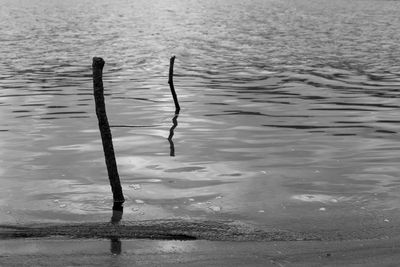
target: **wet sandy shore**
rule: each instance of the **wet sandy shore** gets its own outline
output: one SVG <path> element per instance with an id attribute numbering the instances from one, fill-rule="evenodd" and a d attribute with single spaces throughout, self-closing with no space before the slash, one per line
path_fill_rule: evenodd
<path id="1" fill-rule="evenodd" d="M 135 240 L 89 239 L 43 238 L 41 239 L 13 239 L 2 241 L 0 245 L 0 266 L 7 266 L 396 266 L 400 259 L 400 252 L 399 239 L 332 241 L 300 241 L 256 242 L 208 241 L 202 240 L 188 241 L 166 240 Z"/>
<path id="2" fill-rule="evenodd" d="M 295 232 L 276 229 L 259 229 L 252 225 L 237 221 L 149 220 L 150 221 L 122 222 L 117 224 L 101 223 L 62 224 L 0 225 L 0 266 L 350 266 L 395 266 L 400 260 L 400 238 L 398 229 L 393 227 L 376 229 L 367 231 L 365 227 L 358 232 L 343 230 Z"/>
<path id="3" fill-rule="evenodd" d="M 354 240 L 385 239 L 392 238 L 400 236 L 400 229 L 397 224 L 377 225 L 370 225 L 347 227 L 344 225 L 340 228 L 313 228 L 312 226 L 306 227 L 302 230 L 293 230 L 262 227 L 241 221 L 225 220 L 205 220 L 161 219 L 156 220 L 105 222 L 65 223 L 47 223 L 7 225 L 0 225 L 0 239 L 35 238 L 44 238 L 57 236 L 71 238 L 112 238 L 135 239 L 174 240 L 197 240 L 220 241 L 331 241 Z"/>

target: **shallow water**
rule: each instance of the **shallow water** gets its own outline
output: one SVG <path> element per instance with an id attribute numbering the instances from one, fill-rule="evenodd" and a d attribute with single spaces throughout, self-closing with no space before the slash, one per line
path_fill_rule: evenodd
<path id="1" fill-rule="evenodd" d="M 0 0 L 0 156 L 0 223 L 24 223 L 36 221 L 92 221 L 109 219 L 112 201 L 94 109 L 91 75 L 91 57 L 102 56 L 106 62 L 104 73 L 108 117 L 111 125 L 119 170 L 126 198 L 124 220 L 168 218 L 248 219 L 258 224 L 294 228 L 313 223 L 314 227 L 333 227 L 353 222 L 383 224 L 392 220 L 385 211 L 397 210 L 399 205 L 399 106 L 400 69 L 398 62 L 400 55 L 400 2 L 371 0 L 350 1 L 232 0 L 207 1 L 191 0 L 114 1 Z M 169 58 L 176 54 L 174 82 L 182 108 L 171 143 L 167 139 L 173 126 L 174 108 L 167 81 Z"/>

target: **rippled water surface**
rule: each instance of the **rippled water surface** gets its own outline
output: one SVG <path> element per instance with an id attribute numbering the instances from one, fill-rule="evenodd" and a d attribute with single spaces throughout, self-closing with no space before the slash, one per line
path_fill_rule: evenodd
<path id="1" fill-rule="evenodd" d="M 295 228 L 301 223 L 313 222 L 316 227 L 334 227 L 350 220 L 389 222 L 400 204 L 399 90 L 400 86 L 400 2 L 373 0 L 298 0 L 118 0 L 114 1 L 62 0 L 0 0 L 0 223 L 22 223 L 36 221 L 69 221 L 102 220 L 109 217 L 112 200 L 105 166 L 92 93 L 91 58 L 98 55 L 105 59 L 104 78 L 108 116 L 112 129 L 117 160 L 126 199 L 124 216 L 127 220 L 182 217 L 187 218 L 234 219 L 248 220 L 259 224 Z M 174 106 L 167 82 L 169 57 L 176 54 L 174 82 L 182 108 L 170 143 L 167 139 L 173 126 Z"/>

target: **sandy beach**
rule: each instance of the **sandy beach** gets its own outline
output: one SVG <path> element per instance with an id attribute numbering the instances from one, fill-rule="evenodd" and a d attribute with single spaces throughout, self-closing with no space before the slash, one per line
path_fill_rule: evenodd
<path id="1" fill-rule="evenodd" d="M 24 239 L 1 241 L 0 246 L 0 266 L 7 266 L 396 266 L 400 260 L 400 253 L 399 238 L 378 240 L 322 241 L 292 241 L 270 242 L 242 242 L 220 241 L 206 241 L 136 240 L 111 241 L 103 239 L 85 239 L 47 238 L 45 239 Z"/>
<path id="2" fill-rule="evenodd" d="M 235 221 L 147 220 L 149 221 L 123 222 L 117 224 L 107 223 L 51 224 L 42 224 L 19 226 L 0 226 L 0 266 L 396 266 L 400 259 L 400 239 L 396 228 L 382 228 L 374 231 L 374 235 L 351 234 L 346 229 L 314 232 L 296 232 L 274 229 L 275 230 L 258 229 L 251 225 Z M 364 229 L 365 233 L 373 230 Z"/>

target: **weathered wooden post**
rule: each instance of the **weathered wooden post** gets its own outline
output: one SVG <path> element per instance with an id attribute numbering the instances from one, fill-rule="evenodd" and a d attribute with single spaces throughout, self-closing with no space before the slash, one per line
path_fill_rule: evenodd
<path id="1" fill-rule="evenodd" d="M 93 73 L 93 84 L 95 104 L 96 113 L 98 120 L 102 141 L 106 164 L 110 183 L 113 195 L 113 199 L 114 203 L 120 203 L 122 204 L 125 200 L 123 194 L 117 167 L 114 151 L 111 132 L 107 118 L 104 97 L 104 91 L 102 77 L 103 69 L 105 62 L 102 58 L 94 57 L 92 65 Z"/>
<path id="2" fill-rule="evenodd" d="M 175 113 L 178 114 L 179 114 L 180 110 L 180 108 L 177 97 L 174 86 L 173 81 L 173 70 L 175 58 L 175 56 L 172 56 L 170 60 L 169 77 L 168 83 L 169 83 L 171 91 L 175 105 Z"/>

